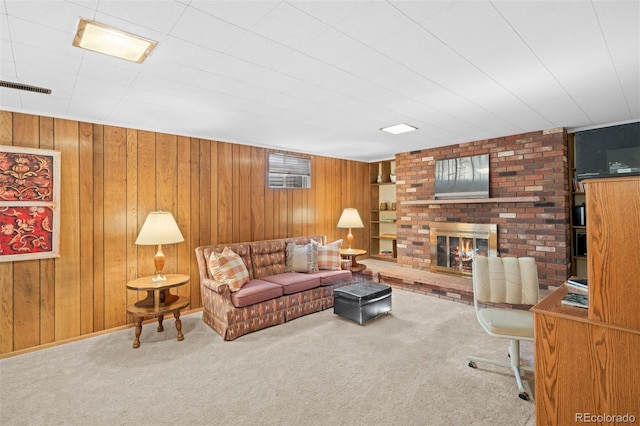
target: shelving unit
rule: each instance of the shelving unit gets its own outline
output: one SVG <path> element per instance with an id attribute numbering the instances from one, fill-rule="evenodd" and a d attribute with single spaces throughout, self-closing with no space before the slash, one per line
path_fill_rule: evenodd
<path id="1" fill-rule="evenodd" d="M 586 222 L 579 223 L 575 213 L 575 209 L 581 206 L 585 208 L 583 212 L 586 220 L 586 211 L 584 186 L 583 182 L 576 182 L 575 177 L 576 172 L 575 165 L 575 148 L 573 134 L 569 135 L 570 169 L 572 171 L 569 184 L 571 189 L 571 197 L 570 204 L 571 212 L 570 216 L 571 236 L 571 275 L 581 277 L 587 277 L 587 243 Z"/>
<path id="2" fill-rule="evenodd" d="M 396 192 L 395 183 L 391 181 L 391 175 L 395 168 L 395 161 L 389 160 L 370 164 L 370 181 L 371 185 L 370 194 L 370 199 L 371 219 L 370 226 L 371 232 L 369 254 L 370 258 L 388 261 L 395 262 L 397 258 L 396 227 L 396 211 L 394 207 L 396 204 Z M 382 180 L 378 183 L 378 175 Z"/>

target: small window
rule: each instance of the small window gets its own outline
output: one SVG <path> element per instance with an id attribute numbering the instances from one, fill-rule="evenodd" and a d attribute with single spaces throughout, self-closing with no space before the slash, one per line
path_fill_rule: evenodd
<path id="1" fill-rule="evenodd" d="M 306 158 L 276 153 L 271 153 L 269 156 L 269 162 L 268 183 L 270 188 L 311 188 L 311 164 L 310 159 Z"/>

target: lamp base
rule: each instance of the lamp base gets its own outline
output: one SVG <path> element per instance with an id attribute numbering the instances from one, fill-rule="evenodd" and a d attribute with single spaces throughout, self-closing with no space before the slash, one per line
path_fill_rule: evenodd
<path id="1" fill-rule="evenodd" d="M 166 276 L 165 276 L 158 274 L 156 276 L 152 277 L 151 281 L 155 283 L 162 282 L 163 282 L 167 280 Z"/>
<path id="2" fill-rule="evenodd" d="M 351 228 L 349 228 L 349 232 L 347 236 L 347 248 L 348 250 L 352 250 L 352 246 L 354 237 L 353 236 L 351 230 Z"/>

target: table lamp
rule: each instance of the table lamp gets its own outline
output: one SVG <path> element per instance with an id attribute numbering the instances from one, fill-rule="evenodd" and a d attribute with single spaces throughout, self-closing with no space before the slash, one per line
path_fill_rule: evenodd
<path id="1" fill-rule="evenodd" d="M 155 275 L 152 279 L 153 282 L 159 282 L 166 281 L 166 277 L 161 274 L 165 263 L 165 256 L 162 250 L 162 244 L 171 244 L 183 242 L 184 239 L 174 218 L 170 211 L 157 211 L 149 213 L 135 242 L 136 245 L 157 245 L 157 252 L 154 257 L 155 269 Z"/>
<path id="2" fill-rule="evenodd" d="M 349 232 L 347 238 L 347 250 L 352 250 L 353 238 L 351 228 L 363 228 L 364 225 L 356 208 L 345 208 L 343 211 L 341 216 L 337 225 L 338 228 L 348 228 Z"/>

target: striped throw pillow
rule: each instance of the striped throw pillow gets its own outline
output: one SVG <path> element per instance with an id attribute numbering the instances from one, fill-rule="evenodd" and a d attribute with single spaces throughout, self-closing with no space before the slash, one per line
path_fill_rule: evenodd
<path id="1" fill-rule="evenodd" d="M 211 253 L 209 264 L 211 272 L 216 281 L 226 283 L 229 287 L 230 291 L 234 292 L 240 290 L 244 284 L 248 282 L 249 278 L 248 270 L 241 257 L 226 246 L 222 253 L 214 252 Z"/>
<path id="2" fill-rule="evenodd" d="M 318 245 L 317 251 L 318 267 L 319 270 L 341 270 L 341 260 L 340 251 L 341 245 L 343 240 L 341 239 L 323 246 Z"/>
<path id="3" fill-rule="evenodd" d="M 297 245 L 289 242 L 286 247 L 286 265 L 285 272 L 300 272 L 305 273 L 318 271 L 317 258 L 317 243 L 309 243 L 305 245 Z"/>

